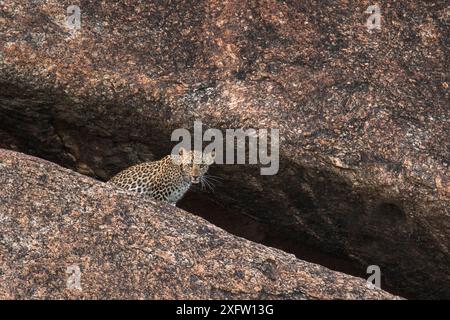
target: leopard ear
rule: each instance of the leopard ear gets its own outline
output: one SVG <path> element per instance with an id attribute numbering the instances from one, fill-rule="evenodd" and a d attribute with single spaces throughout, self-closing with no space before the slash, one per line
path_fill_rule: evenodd
<path id="1" fill-rule="evenodd" d="M 206 155 L 206 159 L 205 163 L 208 165 L 212 165 L 214 163 L 216 155 L 216 152 L 214 148 L 213 150 Z"/>

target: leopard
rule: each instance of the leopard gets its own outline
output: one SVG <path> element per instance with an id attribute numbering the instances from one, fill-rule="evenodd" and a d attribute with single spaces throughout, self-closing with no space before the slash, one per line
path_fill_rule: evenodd
<path id="1" fill-rule="evenodd" d="M 193 184 L 209 185 L 206 174 L 210 165 L 214 162 L 215 154 L 214 150 L 205 153 L 200 150 L 189 150 L 180 146 L 178 153 L 168 155 L 159 160 L 150 162 L 144 162 L 130 167 L 120 172 L 111 178 L 108 182 L 124 190 L 147 197 L 168 203 L 174 206 L 181 200 Z"/>

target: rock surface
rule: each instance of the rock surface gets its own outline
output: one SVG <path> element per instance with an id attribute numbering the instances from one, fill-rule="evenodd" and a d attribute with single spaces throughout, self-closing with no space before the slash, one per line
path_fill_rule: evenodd
<path id="1" fill-rule="evenodd" d="M 392 299 L 396 297 L 378 289 L 367 289 L 365 280 L 338 273 L 317 265 L 298 260 L 292 255 L 233 236 L 199 218 L 172 206 L 127 194 L 108 185 L 80 175 L 44 160 L 0 149 L 0 275 L 0 299 L 58 299 L 65 298 L 114 299 L 278 299 Z M 66 268 L 80 268 L 80 286 L 67 288 L 67 281 L 74 273 Z"/>
<path id="2" fill-rule="evenodd" d="M 178 1 L 79 1 L 82 16 L 81 29 L 74 34 L 65 26 L 66 8 L 75 1 L 49 1 L 7 0 L 0 3 L 0 146 L 40 156 L 85 174 L 105 179 L 132 163 L 159 158 L 171 151 L 170 134 L 175 127 L 191 128 L 194 119 L 201 119 L 208 128 L 279 128 L 282 140 L 280 173 L 272 177 L 261 177 L 255 166 L 218 166 L 214 172 L 225 180 L 211 197 L 223 204 L 278 228 L 295 239 L 352 259 L 363 268 L 371 264 L 380 265 L 387 282 L 411 296 L 424 298 L 450 298 L 450 209 L 448 80 L 445 68 L 448 64 L 449 10 L 445 1 L 421 2 L 404 0 L 382 5 L 382 30 L 368 32 L 366 26 L 368 1 L 353 2 L 343 1 L 329 6 L 317 1 L 218 1 L 212 0 Z"/>

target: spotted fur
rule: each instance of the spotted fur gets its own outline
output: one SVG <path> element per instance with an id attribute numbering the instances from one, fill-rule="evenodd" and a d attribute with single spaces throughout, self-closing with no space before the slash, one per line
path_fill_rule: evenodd
<path id="1" fill-rule="evenodd" d="M 168 202 L 174 205 L 183 197 L 193 183 L 203 182 L 203 179 L 210 165 L 214 160 L 214 153 L 209 153 L 202 156 L 202 151 L 187 151 L 181 148 L 178 156 L 169 155 L 158 161 L 142 163 L 128 168 L 122 171 L 112 178 L 109 182 L 118 186 L 123 189 L 153 198 L 159 200 Z"/>

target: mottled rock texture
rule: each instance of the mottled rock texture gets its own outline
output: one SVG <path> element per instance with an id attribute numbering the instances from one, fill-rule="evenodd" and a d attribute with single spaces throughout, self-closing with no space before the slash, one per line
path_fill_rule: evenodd
<path id="1" fill-rule="evenodd" d="M 294 239 L 353 260 L 363 268 L 371 264 L 380 265 L 386 281 L 403 292 L 422 298 L 450 298 L 450 213 L 448 68 L 449 54 L 449 11 L 446 1 L 380 1 L 382 20 L 381 30 L 368 32 L 366 25 L 368 1 L 231 1 L 200 0 L 184 1 L 55 1 L 4 0 L 0 4 L 0 145 L 42 157 L 91 176 L 104 179 L 135 162 L 159 158 L 171 151 L 170 134 L 175 127 L 191 128 L 194 119 L 202 120 L 208 128 L 279 128 L 281 137 L 281 167 L 278 175 L 261 177 L 257 166 L 218 166 L 212 172 L 225 178 L 210 198 L 277 228 Z M 65 26 L 66 6 L 79 3 L 82 15 L 81 29 L 74 34 Z"/>
<path id="2" fill-rule="evenodd" d="M 298 260 L 292 255 L 233 236 L 202 219 L 172 206 L 127 194 L 113 187 L 63 168 L 44 160 L 0 149 L 0 276 L 0 299 L 59 299 L 63 298 L 126 299 L 249 299 L 392 299 L 397 297 L 378 289 L 372 290 L 367 288 L 365 280 L 329 270 L 321 266 Z M 67 281 L 73 272 L 66 273 L 67 268 L 80 268 L 80 289 L 67 287 Z"/>

